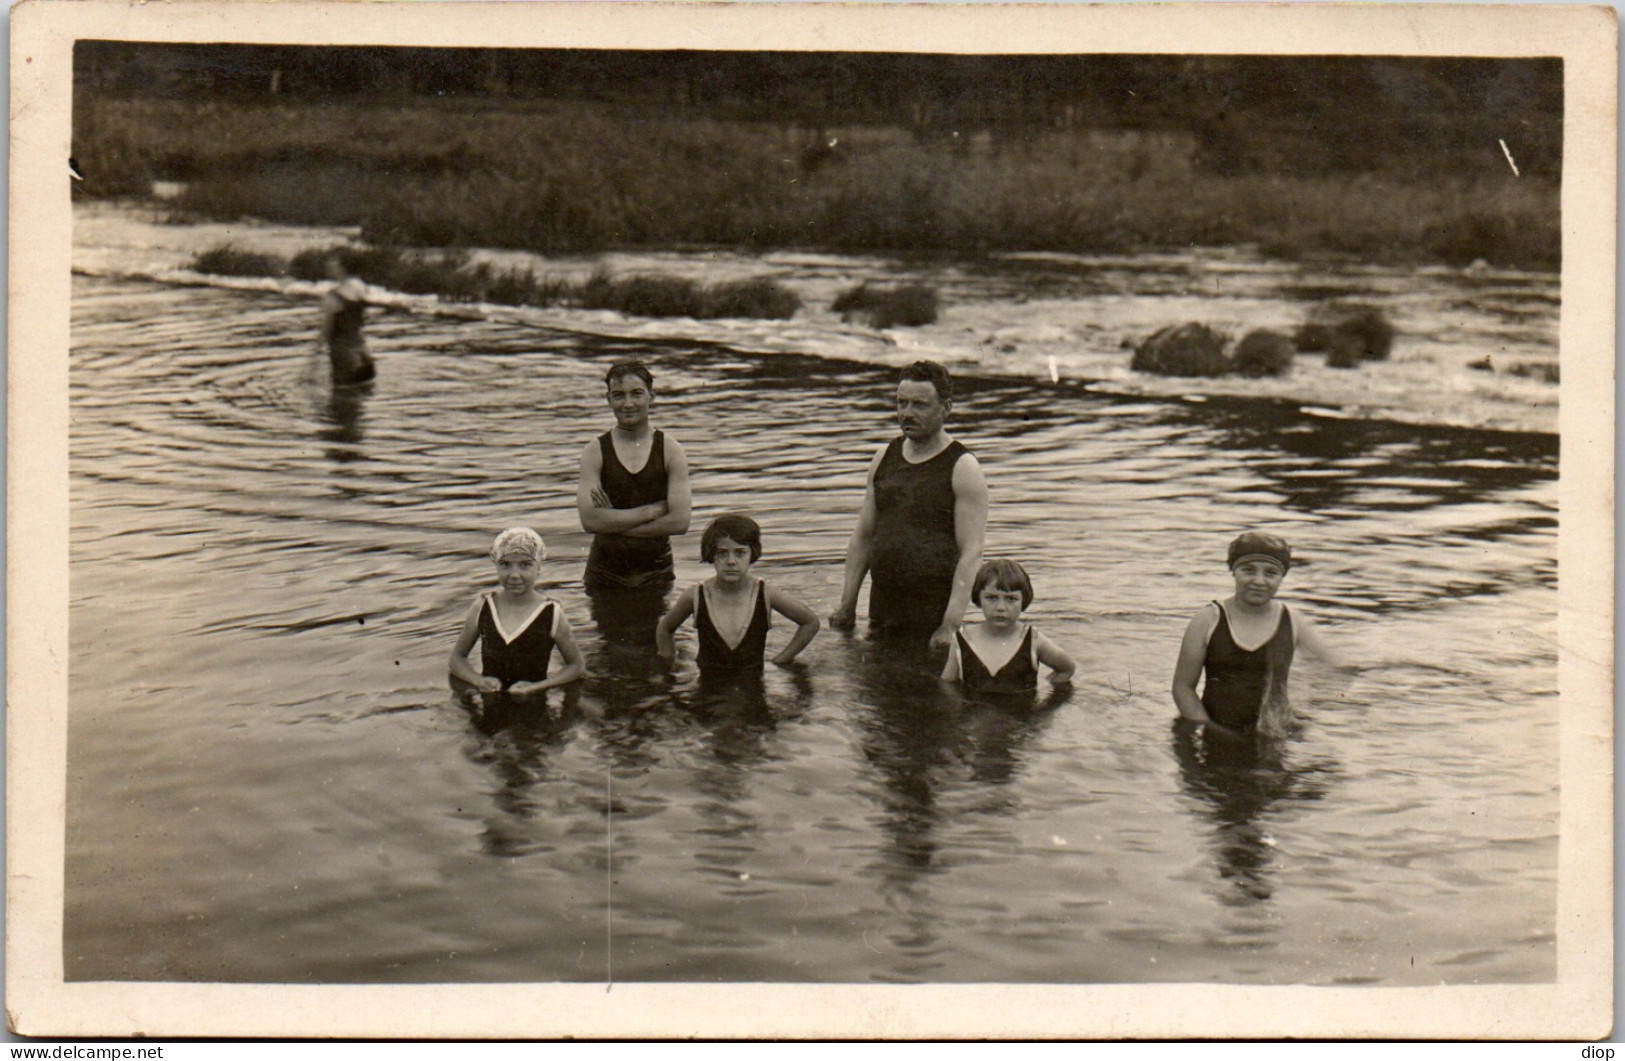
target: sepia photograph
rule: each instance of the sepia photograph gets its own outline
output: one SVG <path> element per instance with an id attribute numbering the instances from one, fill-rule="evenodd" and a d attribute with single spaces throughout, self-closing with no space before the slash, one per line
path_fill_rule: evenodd
<path id="1" fill-rule="evenodd" d="M 7 1011 L 16 1035 L 631 1038 L 1600 1038 L 1613 1026 L 1613 520 L 1616 52 L 1612 9 L 1546 6 L 365 4 L 30 2 L 12 12 Z"/>

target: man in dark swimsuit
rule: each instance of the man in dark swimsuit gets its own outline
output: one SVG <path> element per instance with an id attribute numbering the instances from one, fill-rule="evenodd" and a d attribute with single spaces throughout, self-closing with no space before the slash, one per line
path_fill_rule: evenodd
<path id="1" fill-rule="evenodd" d="M 977 460 L 943 429 L 952 404 L 952 380 L 942 365 L 920 360 L 902 370 L 897 389 L 897 419 L 903 435 L 880 448 L 871 461 L 863 506 L 847 550 L 842 600 L 830 618 L 832 627 L 850 627 L 855 620 L 857 600 L 865 575 L 871 577 L 870 620 L 877 629 L 905 634 L 929 633 L 932 648 L 948 647 L 967 607 L 973 579 L 981 560 L 988 506 L 987 486 Z"/>
<path id="2" fill-rule="evenodd" d="M 663 598 L 674 578 L 669 537 L 688 532 L 691 504 L 686 453 L 676 440 L 651 426 L 648 414 L 655 395 L 650 371 L 641 361 L 617 361 L 606 373 L 607 400 L 617 420 L 614 428 L 588 443 L 581 456 L 577 498 L 581 526 L 594 536 L 583 580 L 590 594 L 623 596 L 594 613 L 635 624 L 649 637 L 664 608 Z"/>

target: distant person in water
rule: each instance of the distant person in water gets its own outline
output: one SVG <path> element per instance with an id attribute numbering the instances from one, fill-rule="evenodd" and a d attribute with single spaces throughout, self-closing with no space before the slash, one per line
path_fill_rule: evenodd
<path id="1" fill-rule="evenodd" d="M 351 386 L 371 381 L 375 375 L 374 362 L 367 350 L 362 334 L 366 305 L 364 284 L 359 278 L 349 275 L 338 254 L 331 254 L 325 260 L 325 266 L 332 285 L 322 296 L 322 314 L 321 339 L 330 357 L 333 386 Z"/>
<path id="2" fill-rule="evenodd" d="M 681 444 L 649 423 L 655 395 L 651 371 L 639 360 L 613 363 L 605 377 L 607 401 L 616 419 L 615 426 L 589 443 L 582 452 L 576 502 L 582 528 L 594 535 L 584 575 L 587 590 L 657 589 L 663 593 L 675 579 L 669 537 L 687 533 L 690 521 L 690 494 L 687 457 Z"/>
<path id="3" fill-rule="evenodd" d="M 1236 591 L 1229 597 L 1204 606 L 1188 623 L 1175 668 L 1171 694 L 1182 716 L 1228 734 L 1282 737 L 1290 731 L 1292 716 L 1287 694 L 1289 672 L 1298 645 L 1330 663 L 1337 660 L 1307 617 L 1274 598 L 1292 563 L 1291 547 L 1280 536 L 1251 530 L 1235 539 L 1228 549 L 1228 563 Z M 1205 683 L 1199 695 L 1196 682 L 1205 675 Z"/>
<path id="4" fill-rule="evenodd" d="M 498 535 L 489 551 L 499 582 L 498 590 L 480 595 L 468 613 L 448 662 L 451 675 L 483 692 L 533 693 L 578 680 L 586 673 L 582 655 L 560 605 L 535 591 L 546 551 L 542 538 L 529 528 L 511 528 Z M 480 646 L 481 669 L 476 672 L 469 657 L 476 643 Z M 550 676 L 551 660 L 556 651 L 564 666 Z"/>
<path id="5" fill-rule="evenodd" d="M 877 450 L 870 464 L 864 501 L 847 549 L 842 597 L 830 620 L 833 627 L 849 627 L 854 623 L 858 597 L 865 576 L 871 577 L 869 617 L 876 629 L 903 634 L 929 634 L 932 647 L 949 648 L 968 604 L 972 582 L 981 560 L 988 506 L 987 487 L 979 464 L 966 448 L 943 429 L 954 399 L 952 380 L 941 364 L 920 360 L 902 370 L 896 391 L 896 414 L 902 435 Z"/>
<path id="6" fill-rule="evenodd" d="M 775 665 L 788 666 L 816 636 L 820 624 L 814 612 L 797 598 L 751 574 L 752 566 L 762 553 L 760 525 L 746 515 L 728 514 L 713 520 L 701 537 L 701 559 L 714 566 L 714 576 L 682 592 L 657 627 L 657 652 L 668 663 L 676 657 L 674 633 L 692 614 L 698 640 L 698 666 L 704 676 L 762 670 L 772 612 L 777 612 L 798 625 L 789 642 L 771 658 Z"/>
<path id="7" fill-rule="evenodd" d="M 1000 559 L 982 564 L 973 581 L 972 596 L 985 617 L 981 623 L 962 625 L 956 632 L 942 676 L 943 680 L 960 683 L 967 694 L 1032 692 L 1036 689 L 1040 665 L 1051 668 L 1050 681 L 1055 686 L 1070 684 L 1076 665 L 1070 656 L 1030 624 L 1021 621 L 1022 614 L 1031 604 L 1034 596 L 1031 580 L 1025 569 L 1015 561 Z"/>

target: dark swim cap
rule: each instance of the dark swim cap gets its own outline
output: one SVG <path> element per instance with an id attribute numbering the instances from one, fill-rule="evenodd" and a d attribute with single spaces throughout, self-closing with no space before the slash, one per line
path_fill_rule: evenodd
<path id="1" fill-rule="evenodd" d="M 1289 570 L 1291 565 L 1291 548 L 1285 540 L 1275 535 L 1262 532 L 1250 531 L 1241 535 L 1232 542 L 1228 551 L 1228 566 L 1232 569 L 1244 560 L 1259 558 L 1271 560 L 1280 565 L 1283 571 Z"/>

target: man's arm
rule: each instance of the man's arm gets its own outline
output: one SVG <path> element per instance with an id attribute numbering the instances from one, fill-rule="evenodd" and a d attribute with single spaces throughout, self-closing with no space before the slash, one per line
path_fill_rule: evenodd
<path id="1" fill-rule="evenodd" d="M 968 605 L 972 584 L 982 559 L 989 502 L 985 478 L 975 457 L 967 453 L 956 462 L 952 480 L 955 497 L 954 524 L 959 557 L 955 570 L 952 590 L 940 624 L 931 637 L 931 644 L 938 648 L 948 647 Z"/>
<path id="2" fill-rule="evenodd" d="M 857 601 L 864 578 L 869 574 L 871 552 L 876 520 L 874 493 L 874 476 L 885 451 L 884 445 L 875 453 L 868 470 L 864 498 L 856 526 L 847 546 L 841 602 L 830 616 L 830 623 L 833 628 L 847 628 L 855 623 Z"/>
<path id="3" fill-rule="evenodd" d="M 662 517 L 666 512 L 666 504 L 658 503 L 624 509 L 618 509 L 598 504 L 603 495 L 601 483 L 602 457 L 598 441 L 594 439 L 587 444 L 581 455 L 577 492 L 578 515 L 583 530 L 596 534 L 626 533 L 631 529 Z"/>
<path id="4" fill-rule="evenodd" d="M 628 536 L 645 538 L 679 536 L 687 533 L 690 525 L 691 509 L 691 498 L 687 458 L 683 447 L 669 435 L 665 435 L 667 478 L 667 495 L 662 512 L 655 517 L 620 532 Z"/>

